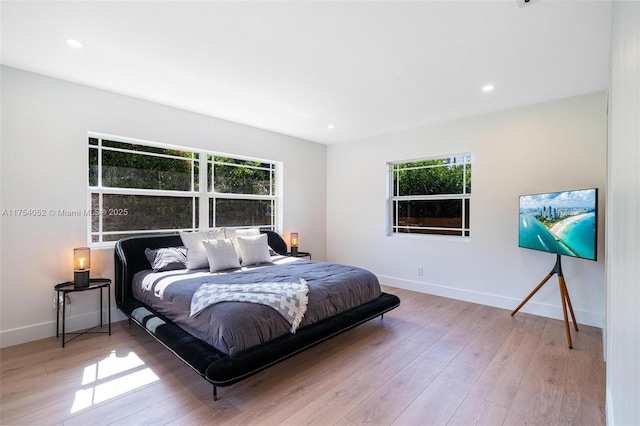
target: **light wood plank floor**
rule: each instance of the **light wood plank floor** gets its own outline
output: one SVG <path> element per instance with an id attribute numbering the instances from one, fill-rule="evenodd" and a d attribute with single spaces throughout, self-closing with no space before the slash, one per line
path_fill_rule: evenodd
<path id="1" fill-rule="evenodd" d="M 384 289 L 401 297 L 400 308 L 371 321 L 231 387 L 219 388 L 219 401 L 212 401 L 212 387 L 143 331 L 125 321 L 113 324 L 114 335 L 88 335 L 70 343 L 63 350 L 58 339 L 50 338 L 0 350 L 0 424 L 106 425 L 283 424 L 352 425 L 356 424 L 435 425 L 605 424 L 605 376 L 600 329 L 584 326 L 573 336 L 574 350 L 566 346 L 563 322 L 519 313 L 513 319 L 506 310 L 392 288 Z"/>

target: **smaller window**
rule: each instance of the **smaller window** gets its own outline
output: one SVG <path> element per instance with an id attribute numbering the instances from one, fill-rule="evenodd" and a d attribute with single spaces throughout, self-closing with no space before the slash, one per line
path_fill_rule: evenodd
<path id="1" fill-rule="evenodd" d="M 389 178 L 388 205 L 389 234 L 431 234 L 470 237 L 469 217 L 471 193 L 471 154 L 463 154 L 443 157 L 388 163 Z"/>

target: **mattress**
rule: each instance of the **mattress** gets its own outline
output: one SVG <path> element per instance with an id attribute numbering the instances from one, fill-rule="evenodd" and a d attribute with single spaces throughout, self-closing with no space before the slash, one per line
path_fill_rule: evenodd
<path id="1" fill-rule="evenodd" d="M 210 273 L 206 270 L 182 270 L 153 273 L 150 269 L 135 274 L 132 289 L 134 297 L 170 319 L 185 331 L 202 340 L 224 353 L 231 355 L 289 333 L 291 326 L 276 310 L 261 304 L 237 302 L 221 302 L 208 307 L 195 317 L 190 316 L 191 299 L 195 291 L 203 284 L 236 284 L 290 282 L 305 279 L 309 286 L 307 310 L 298 330 L 317 322 L 378 298 L 382 294 L 376 275 L 366 270 L 352 266 L 275 256 L 273 264 L 227 272 Z"/>

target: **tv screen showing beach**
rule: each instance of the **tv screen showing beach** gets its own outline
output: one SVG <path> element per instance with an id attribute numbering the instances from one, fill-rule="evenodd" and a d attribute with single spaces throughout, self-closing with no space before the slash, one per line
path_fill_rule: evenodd
<path id="1" fill-rule="evenodd" d="M 519 243 L 520 247 L 591 260 L 596 260 L 597 242 L 597 189 L 579 190 L 520 196 L 519 227 Z"/>

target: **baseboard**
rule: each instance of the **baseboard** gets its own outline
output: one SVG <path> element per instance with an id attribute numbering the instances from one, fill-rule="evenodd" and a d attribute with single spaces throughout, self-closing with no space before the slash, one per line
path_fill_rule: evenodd
<path id="1" fill-rule="evenodd" d="M 470 291 L 465 289 L 443 286 L 435 284 L 414 281 L 379 275 L 378 278 L 382 284 L 398 288 L 455 299 L 475 303 L 511 310 L 518 306 L 522 300 L 492 294 Z M 538 303 L 530 300 L 520 311 L 545 317 L 563 320 L 563 314 L 561 306 Z M 603 315 L 592 312 L 579 310 L 574 308 L 574 312 L 579 324 L 582 324 L 602 328 L 604 323 Z"/>
<path id="2" fill-rule="evenodd" d="M 52 321 L 4 331 L 0 332 L 0 348 L 7 347 L 42 339 L 52 337 L 56 335 L 56 320 Z M 73 331 L 86 329 L 95 326 L 98 318 L 99 320 L 98 311 L 94 312 L 75 316 L 71 316 L 66 319 L 66 331 Z M 111 323 L 126 319 L 126 316 L 115 308 L 111 310 Z"/>

